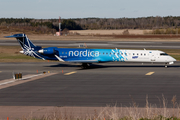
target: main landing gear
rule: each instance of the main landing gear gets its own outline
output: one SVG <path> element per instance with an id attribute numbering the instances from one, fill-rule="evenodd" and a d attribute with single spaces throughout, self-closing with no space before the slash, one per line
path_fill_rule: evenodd
<path id="1" fill-rule="evenodd" d="M 87 63 L 82 63 L 81 68 L 84 69 L 88 68 L 89 66 L 89 64 Z"/>

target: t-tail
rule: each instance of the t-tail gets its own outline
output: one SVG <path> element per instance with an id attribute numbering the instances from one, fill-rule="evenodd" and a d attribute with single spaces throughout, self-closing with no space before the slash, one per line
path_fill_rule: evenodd
<path id="1" fill-rule="evenodd" d="M 16 34 L 9 36 L 4 36 L 7 38 L 16 38 L 20 45 L 23 51 L 20 51 L 20 53 L 22 53 L 26 55 L 38 58 L 41 58 L 42 60 L 41 56 L 38 55 L 37 51 L 41 49 L 41 47 L 40 46 L 36 46 L 28 39 L 27 35 L 23 34 Z"/>

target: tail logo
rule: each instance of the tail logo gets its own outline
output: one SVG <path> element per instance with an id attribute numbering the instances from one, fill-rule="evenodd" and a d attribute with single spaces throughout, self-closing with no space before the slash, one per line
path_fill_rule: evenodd
<path id="1" fill-rule="evenodd" d="M 24 54 L 30 56 L 35 57 L 34 54 L 35 54 L 34 50 L 35 49 L 31 47 L 31 44 L 34 48 L 35 47 L 31 42 L 31 40 L 30 42 L 26 35 L 23 34 L 23 37 L 17 38 L 18 41 L 20 45 L 24 52 Z"/>

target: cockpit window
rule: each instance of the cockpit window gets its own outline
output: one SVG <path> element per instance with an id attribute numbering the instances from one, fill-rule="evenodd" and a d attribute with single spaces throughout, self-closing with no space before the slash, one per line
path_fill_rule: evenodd
<path id="1" fill-rule="evenodd" d="M 160 56 L 168 56 L 168 54 L 166 53 L 160 53 Z"/>

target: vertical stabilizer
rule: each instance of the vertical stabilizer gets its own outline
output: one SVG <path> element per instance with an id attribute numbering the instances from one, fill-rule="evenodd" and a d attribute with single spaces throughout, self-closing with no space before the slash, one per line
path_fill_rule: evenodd
<path id="1" fill-rule="evenodd" d="M 35 46 L 28 38 L 25 34 L 16 34 L 9 36 L 4 36 L 7 38 L 16 38 L 20 45 L 23 50 L 24 51 L 19 51 L 22 53 L 26 55 L 33 56 L 34 57 L 43 58 L 39 56 L 37 52 L 37 51 L 41 49 L 41 47 L 39 46 Z"/>
<path id="2" fill-rule="evenodd" d="M 25 50 L 29 49 L 36 48 L 36 47 L 28 38 L 25 34 L 13 34 L 15 35 L 7 36 L 6 37 L 6 38 L 10 38 L 15 37 L 19 43 L 22 49 Z"/>

